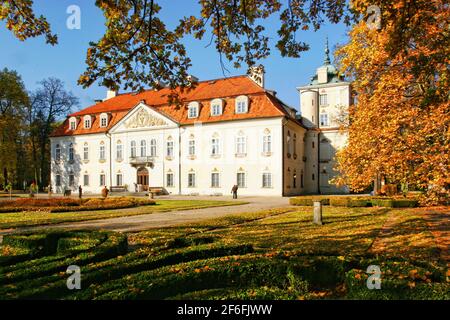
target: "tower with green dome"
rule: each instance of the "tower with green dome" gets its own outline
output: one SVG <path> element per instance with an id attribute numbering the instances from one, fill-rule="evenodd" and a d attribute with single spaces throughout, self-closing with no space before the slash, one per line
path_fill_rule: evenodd
<path id="1" fill-rule="evenodd" d="M 303 123 L 308 129 L 305 139 L 305 168 L 304 177 L 306 192 L 313 194 L 320 193 L 325 194 L 344 193 L 348 193 L 348 188 L 345 187 L 339 188 L 329 182 L 338 173 L 332 170 L 335 164 L 334 158 L 337 150 L 343 147 L 347 141 L 347 133 L 340 130 L 341 122 L 346 116 L 348 112 L 348 107 L 352 104 L 351 93 L 351 83 L 347 81 L 339 73 L 335 66 L 331 64 L 329 47 L 327 37 L 324 52 L 324 61 L 322 65 L 316 69 L 316 73 L 311 77 L 309 83 L 305 85 L 297 87 L 300 97 L 300 105 L 301 119 Z"/>

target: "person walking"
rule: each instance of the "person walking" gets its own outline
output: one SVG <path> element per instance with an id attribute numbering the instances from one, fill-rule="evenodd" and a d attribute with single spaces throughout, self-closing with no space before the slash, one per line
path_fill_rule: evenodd
<path id="1" fill-rule="evenodd" d="M 103 198 L 107 198 L 109 191 L 107 187 L 105 185 L 104 188 L 102 190 L 102 196 Z"/>
<path id="2" fill-rule="evenodd" d="M 231 190 L 231 192 L 233 195 L 233 199 L 237 199 L 237 197 L 238 185 L 234 185 Z"/>
<path id="3" fill-rule="evenodd" d="M 79 199 L 83 198 L 82 197 L 82 187 L 80 184 L 78 189 L 79 195 Z"/>

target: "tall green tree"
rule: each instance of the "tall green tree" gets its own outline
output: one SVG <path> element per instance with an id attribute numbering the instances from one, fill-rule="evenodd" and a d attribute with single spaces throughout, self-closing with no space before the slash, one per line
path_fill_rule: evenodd
<path id="1" fill-rule="evenodd" d="M 14 181 L 18 163 L 18 152 L 21 145 L 23 122 L 29 100 L 26 90 L 21 78 L 16 71 L 6 69 L 0 70 L 0 165 L 1 175 L 0 182 L 4 185 Z"/>

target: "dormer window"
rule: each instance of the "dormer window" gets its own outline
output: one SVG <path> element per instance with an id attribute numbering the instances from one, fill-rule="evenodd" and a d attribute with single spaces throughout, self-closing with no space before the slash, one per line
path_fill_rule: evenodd
<path id="1" fill-rule="evenodd" d="M 197 118 L 199 114 L 199 103 L 197 102 L 190 102 L 188 106 L 188 118 Z"/>
<path id="2" fill-rule="evenodd" d="M 236 98 L 235 107 L 235 112 L 236 114 L 240 114 L 247 113 L 248 111 L 248 97 L 246 96 L 240 96 Z"/>
<path id="3" fill-rule="evenodd" d="M 71 130 L 75 130 L 76 128 L 76 118 L 72 117 L 69 120 L 69 129 Z"/>
<path id="4" fill-rule="evenodd" d="M 84 128 L 86 129 L 90 129 L 92 124 L 91 116 L 88 115 L 84 117 Z"/>
<path id="5" fill-rule="evenodd" d="M 100 127 L 107 127 L 108 123 L 108 115 L 106 113 L 102 113 L 100 116 Z"/>
<path id="6" fill-rule="evenodd" d="M 217 116 L 221 115 L 223 111 L 222 108 L 223 103 L 221 99 L 213 99 L 211 103 L 211 115 L 213 116 Z"/>

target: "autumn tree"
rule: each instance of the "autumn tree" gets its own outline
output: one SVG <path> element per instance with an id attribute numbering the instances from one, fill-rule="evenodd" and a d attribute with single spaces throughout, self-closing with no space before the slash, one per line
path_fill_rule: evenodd
<path id="1" fill-rule="evenodd" d="M 343 71 L 354 80 L 353 86 L 358 98 L 356 104 L 350 108 L 349 142 L 347 147 L 338 154 L 338 170 L 342 172 L 340 182 L 350 185 L 353 190 L 362 190 L 371 184 L 374 178 L 381 174 L 391 182 L 397 184 L 406 184 L 427 190 L 428 201 L 448 201 L 450 181 L 450 104 L 449 100 L 450 84 L 450 11 L 447 1 L 400 1 L 396 3 L 396 17 L 390 10 L 382 14 L 383 28 L 378 30 L 364 22 L 357 24 L 350 33 L 350 42 L 337 51 L 337 57 Z M 364 1 L 354 1 L 363 7 Z M 408 16 L 412 10 L 414 15 Z"/>

